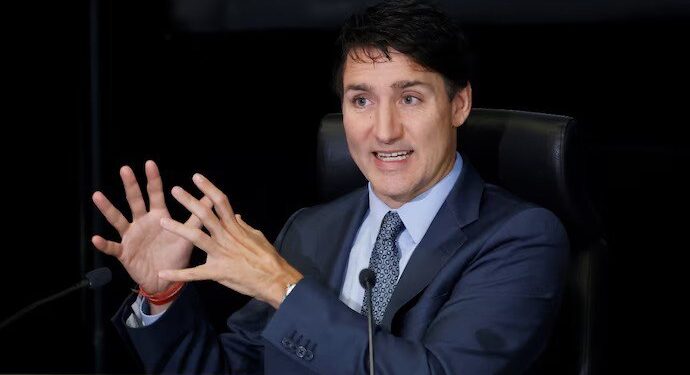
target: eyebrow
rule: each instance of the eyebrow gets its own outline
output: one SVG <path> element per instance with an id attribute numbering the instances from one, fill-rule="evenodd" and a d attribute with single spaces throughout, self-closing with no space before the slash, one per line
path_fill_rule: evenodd
<path id="1" fill-rule="evenodd" d="M 427 83 L 421 81 L 415 80 L 410 81 L 408 80 L 404 80 L 395 82 L 391 85 L 391 88 L 400 89 L 404 89 L 415 86 L 423 86 L 429 88 L 432 86 Z M 372 87 L 367 84 L 364 83 L 360 84 L 350 84 L 346 86 L 345 91 L 346 92 L 351 90 L 356 91 L 364 91 L 366 92 L 373 91 Z"/>
<path id="2" fill-rule="evenodd" d="M 346 92 L 351 90 L 358 91 L 366 91 L 364 92 L 372 91 L 371 86 L 367 84 L 350 84 L 346 86 L 345 91 Z"/>
<path id="3" fill-rule="evenodd" d="M 403 89 L 408 88 L 414 86 L 424 86 L 428 88 L 432 87 L 431 86 L 430 84 L 420 81 L 416 80 L 409 81 L 405 80 L 407 81 L 398 81 L 392 84 L 391 87 L 394 88 L 399 89 Z"/>

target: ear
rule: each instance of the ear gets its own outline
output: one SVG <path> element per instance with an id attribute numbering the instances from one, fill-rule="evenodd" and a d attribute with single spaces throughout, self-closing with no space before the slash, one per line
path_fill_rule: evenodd
<path id="1" fill-rule="evenodd" d="M 471 84 L 468 82 L 466 86 L 462 89 L 457 92 L 451 101 L 452 119 L 452 123 L 453 127 L 458 127 L 462 125 L 468 117 L 472 107 L 472 91 Z"/>

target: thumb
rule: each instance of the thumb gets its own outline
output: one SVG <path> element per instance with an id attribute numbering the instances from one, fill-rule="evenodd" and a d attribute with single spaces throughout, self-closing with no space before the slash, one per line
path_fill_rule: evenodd
<path id="1" fill-rule="evenodd" d="M 178 281 L 182 281 L 184 282 L 189 281 L 208 280 L 212 278 L 210 276 L 202 266 L 178 270 L 162 270 L 158 272 L 158 277 L 165 280 L 174 282 Z"/>

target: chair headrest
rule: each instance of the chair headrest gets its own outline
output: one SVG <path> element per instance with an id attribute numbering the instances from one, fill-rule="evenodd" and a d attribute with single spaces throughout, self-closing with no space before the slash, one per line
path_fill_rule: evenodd
<path id="1" fill-rule="evenodd" d="M 458 130 L 458 149 L 476 168 L 486 181 L 500 186 L 525 200 L 535 203 L 552 211 L 559 216 L 569 229 L 584 234 L 598 231 L 599 223 L 587 195 L 584 180 L 584 160 L 581 156 L 581 150 L 577 147 L 576 120 L 570 117 L 529 112 L 495 109 L 479 109 L 473 109 L 467 121 Z M 329 200 L 364 185 L 366 180 L 353 161 L 348 151 L 341 114 L 328 114 L 322 120 L 318 136 L 317 178 L 322 199 Z"/>
<path id="2" fill-rule="evenodd" d="M 317 143 L 317 183 L 321 201 L 328 201 L 347 193 L 366 184 L 367 181 L 352 159 L 347 145 L 341 113 L 330 113 L 323 117 L 319 129 Z"/>

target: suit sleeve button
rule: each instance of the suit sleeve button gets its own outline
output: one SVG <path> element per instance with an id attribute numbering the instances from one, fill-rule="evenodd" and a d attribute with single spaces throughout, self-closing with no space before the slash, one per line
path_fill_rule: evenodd
<path id="1" fill-rule="evenodd" d="M 307 349 L 303 346 L 299 345 L 301 346 L 298 346 L 295 352 L 295 355 L 300 358 L 304 358 L 307 351 Z"/>
<path id="2" fill-rule="evenodd" d="M 307 361 L 311 361 L 313 359 L 314 355 L 312 351 L 307 349 L 306 351 L 303 359 Z"/>
<path id="3" fill-rule="evenodd" d="M 286 337 L 281 340 L 281 345 L 282 343 L 283 347 L 290 351 L 294 351 L 294 344 L 292 340 Z"/>

